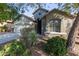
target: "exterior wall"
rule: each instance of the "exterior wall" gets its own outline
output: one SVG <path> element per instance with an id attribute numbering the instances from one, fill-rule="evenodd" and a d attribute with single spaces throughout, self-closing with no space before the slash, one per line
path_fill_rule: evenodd
<path id="1" fill-rule="evenodd" d="M 62 30 L 62 24 L 65 24 L 62 22 L 64 22 L 63 18 L 65 18 L 60 16 L 62 15 L 58 15 L 54 13 L 55 14 L 51 13 L 48 15 L 47 15 L 45 20 L 46 22 L 46 28 L 50 21 L 52 21 L 54 19 L 61 19 L 61 32 L 65 32 L 63 31 Z M 50 30 L 49 26 L 47 29 L 50 31 Z M 43 23 L 44 23 L 44 22 L 43 21 Z"/>
<path id="2" fill-rule="evenodd" d="M 66 32 L 66 31 L 67 27 L 66 29 L 67 23 L 66 17 L 65 19 L 64 17 L 61 21 L 61 32 Z"/>
<path id="3" fill-rule="evenodd" d="M 68 34 L 72 26 L 75 19 L 74 17 L 74 19 L 70 20 L 72 19 L 68 19 L 67 22 L 67 29 L 66 31 Z"/>
<path id="4" fill-rule="evenodd" d="M 28 27 L 33 26 L 34 28 L 34 23 L 29 19 L 24 17 L 20 17 L 20 19 L 16 21 L 15 20 L 14 27 L 14 32 L 18 33 L 20 36 L 20 30 L 25 27 Z"/>
<path id="5" fill-rule="evenodd" d="M 20 30 L 25 27 L 23 26 L 19 25 L 21 26 L 17 25 L 14 27 L 14 32 L 18 33 L 20 36 Z"/>
<path id="6" fill-rule="evenodd" d="M 42 19 L 42 25 L 41 23 L 42 29 L 42 33 L 44 36 L 44 32 L 46 32 L 46 26 L 47 20 L 46 22 L 46 17 Z"/>
<path id="7" fill-rule="evenodd" d="M 42 18 L 42 27 L 44 27 L 44 28 L 42 28 L 43 32 L 41 32 L 51 37 L 53 36 L 63 36 L 63 37 L 67 38 L 67 35 L 73 23 L 73 22 L 74 19 L 71 19 L 65 16 L 56 13 L 49 13 L 46 17 Z M 49 21 L 54 19 L 61 19 L 61 32 L 53 32 L 53 31 L 50 31 L 50 28 L 49 27 L 47 28 L 47 24 L 49 24 Z M 48 30 L 45 30 L 46 27 Z M 68 25 L 69 22 L 69 25 Z M 43 24 L 43 23 L 45 23 Z M 46 24 L 44 25 L 44 24 Z M 45 22 L 46 21 L 46 22 Z"/>

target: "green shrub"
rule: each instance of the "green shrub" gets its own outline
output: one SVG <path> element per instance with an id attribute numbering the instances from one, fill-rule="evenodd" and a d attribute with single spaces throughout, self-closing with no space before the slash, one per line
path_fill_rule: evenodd
<path id="1" fill-rule="evenodd" d="M 12 42 L 7 44 L 2 47 L 2 49 L 0 49 L 0 56 L 5 56 L 3 55 L 12 56 L 22 56 L 26 55 L 24 56 L 31 55 L 30 53 L 20 41 L 14 41 Z"/>
<path id="2" fill-rule="evenodd" d="M 23 54 L 24 50 L 25 52 L 25 47 L 23 46 L 21 42 L 15 41 L 16 42 L 12 43 L 11 44 L 9 47 L 8 52 L 7 50 L 9 56 L 10 55 L 14 55 L 12 54 L 16 55 L 20 55 Z"/>
<path id="3" fill-rule="evenodd" d="M 37 39 L 37 35 L 35 31 L 31 28 L 23 28 L 22 30 L 21 28 L 21 33 L 22 41 L 27 48 L 31 48 L 34 44 L 35 45 Z"/>
<path id="4" fill-rule="evenodd" d="M 31 46 L 34 46 L 35 45 L 37 40 L 37 36 L 35 31 L 31 31 L 29 34 L 29 38 L 28 39 L 30 40 L 31 44 Z"/>
<path id="5" fill-rule="evenodd" d="M 58 37 L 54 37 L 48 40 L 44 47 L 45 53 L 46 51 L 49 55 L 53 55 L 58 56 L 66 55 L 67 50 L 66 47 L 66 40 L 62 38 L 57 36 Z"/>

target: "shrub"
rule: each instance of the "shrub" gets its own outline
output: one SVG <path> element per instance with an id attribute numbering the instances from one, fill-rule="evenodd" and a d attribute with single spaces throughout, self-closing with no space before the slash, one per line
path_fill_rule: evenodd
<path id="1" fill-rule="evenodd" d="M 37 36 L 35 31 L 31 31 L 29 34 L 29 38 L 31 43 L 31 46 L 34 46 L 35 45 L 37 40 Z"/>
<path id="2" fill-rule="evenodd" d="M 27 55 L 25 56 L 30 55 L 32 55 L 30 53 L 20 41 L 14 41 L 12 42 L 7 44 L 2 47 L 2 49 L 0 49 L 0 56 L 5 56 L 3 55 L 12 56 L 20 56 L 24 55 L 22 56 Z"/>
<path id="3" fill-rule="evenodd" d="M 8 52 L 8 55 L 19 55 L 23 54 L 23 53 L 25 50 L 25 48 L 21 42 L 15 41 L 16 42 L 12 43 L 11 44 L 9 47 L 9 48 L 7 52 Z"/>
<path id="4" fill-rule="evenodd" d="M 21 33 L 22 41 L 27 48 L 31 48 L 34 44 L 35 45 L 37 38 L 36 32 L 31 28 L 23 28 L 21 31 Z"/>
<path id="5" fill-rule="evenodd" d="M 66 40 L 62 38 L 57 36 L 58 37 L 54 37 L 48 40 L 46 44 L 45 43 L 44 48 L 45 52 L 46 52 L 50 55 L 60 56 L 65 55 L 66 55 L 67 50 L 66 47 Z"/>

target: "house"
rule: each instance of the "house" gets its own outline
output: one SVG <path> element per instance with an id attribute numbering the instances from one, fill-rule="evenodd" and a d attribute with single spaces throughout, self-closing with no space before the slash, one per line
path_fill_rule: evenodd
<path id="1" fill-rule="evenodd" d="M 42 24 L 41 20 L 44 15 L 48 12 L 48 10 L 41 8 L 39 8 L 33 12 L 34 17 L 35 21 L 37 24 L 35 26 L 36 32 L 39 34 L 41 34 L 41 30 L 42 32 L 41 27 L 42 29 L 41 22 Z"/>
<path id="2" fill-rule="evenodd" d="M 37 26 L 35 27 L 38 34 L 43 35 L 48 35 L 49 37 L 56 36 L 61 36 L 67 38 L 67 36 L 69 32 L 75 18 L 76 17 L 72 15 L 67 13 L 67 12 L 62 11 L 57 9 L 54 9 L 50 11 L 47 10 L 42 8 L 38 8 L 35 12 L 34 10 L 33 16 L 34 14 L 35 21 L 38 23 L 34 26 Z"/>
<path id="3" fill-rule="evenodd" d="M 21 14 L 16 17 L 16 21 L 14 23 L 14 32 L 19 33 L 20 35 L 20 30 L 25 27 L 27 28 L 30 27 L 34 27 L 34 20 L 30 17 L 26 16 L 22 14 Z"/>
<path id="4" fill-rule="evenodd" d="M 12 32 L 13 30 L 13 20 L 8 20 L 4 22 L 1 22 L 0 25 L 0 32 Z"/>
<path id="5" fill-rule="evenodd" d="M 6 21 L 7 25 L 6 23 L 7 31 L 8 32 L 13 32 L 14 28 L 13 27 L 14 21 L 12 20 L 8 20 Z"/>

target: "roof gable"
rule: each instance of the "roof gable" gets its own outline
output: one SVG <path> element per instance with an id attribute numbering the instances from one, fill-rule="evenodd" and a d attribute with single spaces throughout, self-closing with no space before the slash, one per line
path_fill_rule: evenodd
<path id="1" fill-rule="evenodd" d="M 49 11 L 43 8 L 38 8 L 37 10 L 32 13 L 35 14 L 38 10 L 42 10 L 47 12 Z"/>
<path id="2" fill-rule="evenodd" d="M 75 16 L 68 13 L 67 12 L 56 9 L 52 9 L 54 10 L 49 11 L 44 17 L 49 14 L 52 13 L 57 13 L 67 17 L 72 19 L 76 17 Z"/>
<path id="3" fill-rule="evenodd" d="M 29 19 L 30 20 L 34 22 L 33 18 L 30 17 L 23 14 L 21 14 L 17 16 L 16 19 L 21 18 L 19 17 L 24 17 Z"/>

